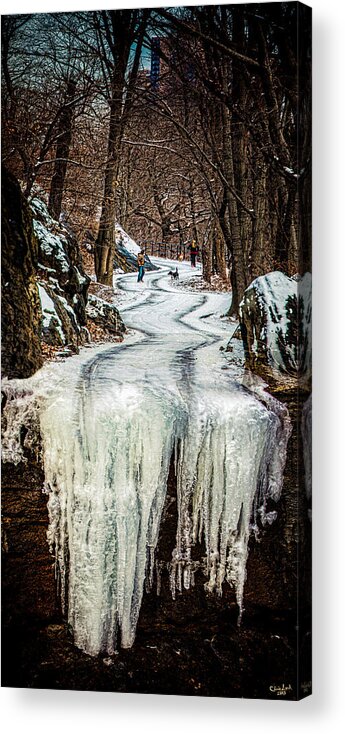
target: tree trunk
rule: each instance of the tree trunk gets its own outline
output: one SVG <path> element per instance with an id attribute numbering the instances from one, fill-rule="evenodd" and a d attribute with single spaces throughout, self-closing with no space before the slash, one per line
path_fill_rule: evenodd
<path id="1" fill-rule="evenodd" d="M 247 103 L 247 91 L 242 64 L 232 63 L 231 78 L 232 88 L 232 102 L 231 133 L 234 179 L 234 187 L 242 200 L 247 206 L 248 192 L 248 171 L 247 148 L 248 140 L 245 125 L 243 121 Z M 244 263 L 248 266 L 252 232 L 251 220 L 247 212 L 237 203 L 238 214 Z M 232 11 L 232 34 L 236 41 L 237 48 L 246 54 L 246 42 L 243 9 L 235 6 Z"/>
<path id="2" fill-rule="evenodd" d="M 276 245 L 276 260 L 279 266 L 284 272 L 288 273 L 289 253 L 291 245 L 292 228 L 296 204 L 296 186 L 290 186 L 287 192 L 287 196 L 284 216 L 283 221 L 283 229 L 281 237 L 278 238 Z"/>
<path id="3" fill-rule="evenodd" d="M 227 264 L 225 254 L 225 245 L 223 236 L 221 228 L 219 223 L 216 220 L 214 230 L 215 253 L 216 265 L 216 271 L 223 281 L 227 282 L 228 278 L 227 271 Z"/>
<path id="4" fill-rule="evenodd" d="M 110 115 L 107 162 L 105 174 L 104 191 L 99 229 L 95 249 L 95 269 L 98 282 L 111 286 L 113 277 L 113 264 L 115 248 L 116 194 L 117 175 L 118 171 L 121 140 L 121 103 L 118 99 L 115 91 L 111 104 Z"/>
<path id="5" fill-rule="evenodd" d="M 239 220 L 237 202 L 230 189 L 235 189 L 231 131 L 231 113 L 229 109 L 223 105 L 222 109 L 223 125 L 223 161 L 225 176 L 229 185 L 225 187 L 225 192 L 228 210 L 231 235 L 232 269 L 231 277 L 232 287 L 232 303 L 229 311 L 229 315 L 233 315 L 238 314 L 238 307 L 247 285 L 247 281 Z"/>
<path id="6" fill-rule="evenodd" d="M 110 47 L 113 59 L 108 68 L 110 79 L 110 115 L 107 162 L 105 172 L 104 190 L 100 223 L 95 249 L 95 267 L 97 280 L 106 285 L 112 285 L 114 256 L 116 244 L 115 237 L 116 209 L 116 195 L 120 166 L 120 154 L 125 120 L 132 102 L 132 94 L 140 63 L 141 53 L 147 21 L 150 11 L 145 9 L 142 13 L 141 20 L 137 28 L 138 19 L 141 11 L 136 10 L 106 11 L 100 11 L 107 43 Z M 134 57 L 131 69 L 128 74 L 128 65 L 132 47 L 135 43 Z M 103 45 L 104 39 L 98 22 L 98 30 Z"/>
<path id="7" fill-rule="evenodd" d="M 58 221 L 61 213 L 64 186 L 67 168 L 67 161 L 69 154 L 72 137 L 73 101 L 75 96 L 76 88 L 76 82 L 70 79 L 67 86 L 66 101 L 61 113 L 58 128 L 58 139 L 56 149 L 56 154 L 53 174 L 51 182 L 48 208 L 51 216 Z"/>
<path id="8" fill-rule="evenodd" d="M 203 243 L 202 252 L 203 277 L 207 283 L 211 284 L 212 266 L 212 243 L 211 230 L 208 234 Z"/>
<path id="9" fill-rule="evenodd" d="M 267 227 L 267 214 L 266 207 L 267 193 L 266 166 L 264 160 L 258 160 L 257 162 L 253 184 L 253 201 L 255 217 L 253 224 L 253 233 L 251 257 L 250 268 L 250 279 L 252 280 L 270 270 L 270 251 Z"/>

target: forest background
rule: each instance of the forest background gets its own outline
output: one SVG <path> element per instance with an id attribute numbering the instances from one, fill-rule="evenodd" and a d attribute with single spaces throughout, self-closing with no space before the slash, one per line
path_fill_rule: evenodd
<path id="1" fill-rule="evenodd" d="M 342 82 L 343 54 L 342 32 L 344 16 L 343 6 L 335 1 L 314 0 L 314 110 L 314 146 L 317 174 L 314 180 L 314 290 L 317 294 L 314 304 L 314 313 L 318 326 L 314 341 L 316 403 L 315 438 L 316 532 L 318 543 L 314 550 L 314 561 L 318 569 L 315 612 L 315 629 L 318 645 L 315 651 L 316 665 L 316 695 L 298 706 L 290 706 L 288 715 L 282 719 L 280 710 L 266 702 L 180 700 L 177 708 L 174 699 L 157 700 L 150 697 L 136 697 L 134 706 L 129 707 L 128 696 L 95 696 L 57 692 L 1 691 L 3 718 L 16 728 L 25 721 L 26 729 L 38 731 L 49 724 L 50 731 L 58 731 L 75 720 L 87 731 L 92 731 L 101 714 L 103 725 L 125 726 L 131 730 L 150 722 L 150 729 L 159 730 L 169 714 L 171 732 L 176 726 L 198 725 L 199 731 L 205 731 L 212 725 L 229 726 L 230 717 L 232 726 L 255 727 L 258 732 L 267 731 L 279 724 L 282 730 L 290 731 L 291 725 L 304 732 L 321 730 L 326 720 L 336 731 L 340 731 L 342 693 L 344 681 L 343 667 L 344 635 L 341 616 L 344 598 L 343 584 L 339 579 L 339 566 L 333 561 L 342 557 L 343 534 L 341 528 L 344 498 L 339 491 L 343 476 L 342 456 L 344 440 L 343 424 L 344 396 L 342 369 L 344 355 L 342 314 L 344 258 L 344 250 L 341 245 L 342 231 L 344 147 L 343 125 L 344 113 L 344 91 Z M 59 4 L 32 2 L 29 11 L 71 10 L 70 3 Z M 114 3 L 82 2 L 74 1 L 73 10 L 90 10 L 96 8 L 114 7 Z M 2 13 L 28 12 L 28 3 L 3 2 Z M 126 7 L 143 7 L 145 3 L 130 2 Z M 61 707 L 61 695 L 65 703 Z"/>
<path id="2" fill-rule="evenodd" d="M 5 17 L 2 23 L 3 92 L 2 97 L 3 162 L 23 182 L 25 195 L 30 197 L 37 183 L 47 194 L 50 215 L 71 224 L 79 241 L 92 240 L 97 281 L 112 286 L 115 239 L 115 220 L 148 252 L 161 243 L 170 251 L 185 253 L 192 240 L 198 241 L 202 253 L 203 275 L 209 284 L 214 273 L 232 290 L 231 315 L 236 314 L 246 288 L 254 278 L 273 270 L 302 274 L 311 268 L 310 176 L 311 172 L 310 82 L 311 68 L 310 44 L 303 6 L 287 3 L 184 7 L 176 10 L 142 8 Z"/>

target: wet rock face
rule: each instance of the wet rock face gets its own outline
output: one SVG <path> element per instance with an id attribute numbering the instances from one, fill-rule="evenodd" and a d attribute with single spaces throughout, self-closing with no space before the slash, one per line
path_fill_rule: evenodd
<path id="1" fill-rule="evenodd" d="M 2 570 L 3 620 L 4 626 L 26 619 L 28 624 L 31 619 L 50 619 L 56 613 L 58 606 L 56 595 L 56 583 L 54 571 L 54 559 L 48 552 L 46 527 L 48 520 L 46 498 L 42 491 L 44 480 L 43 472 L 33 455 L 26 452 L 27 464 L 20 463 L 16 465 L 6 463 L 3 468 L 4 483 L 2 497 L 3 526 L 2 531 Z"/>
<path id="2" fill-rule="evenodd" d="M 311 277 L 308 272 L 302 277 L 290 278 L 280 272 L 273 272 L 255 279 L 245 292 L 244 297 L 240 305 L 240 324 L 246 357 L 246 366 L 253 371 L 263 375 L 286 376 L 308 380 L 311 370 Z"/>
<path id="3" fill-rule="evenodd" d="M 37 245 L 32 226 L 32 220 L 29 207 L 15 178 L 3 168 L 2 173 L 2 339 L 2 374 L 10 378 L 25 378 L 36 372 L 42 364 L 40 335 L 41 327 L 41 310 L 35 275 L 38 255 Z"/>

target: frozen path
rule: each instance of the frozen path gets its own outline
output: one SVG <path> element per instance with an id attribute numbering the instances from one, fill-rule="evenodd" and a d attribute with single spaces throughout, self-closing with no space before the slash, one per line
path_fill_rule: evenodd
<path id="1" fill-rule="evenodd" d="M 120 309 L 130 333 L 122 344 L 92 349 L 60 365 L 47 366 L 27 382 L 39 402 L 49 516 L 48 540 L 55 555 L 63 608 L 73 631 L 75 643 L 88 654 L 113 653 L 120 642 L 124 648 L 133 645 L 145 582 L 150 588 L 155 581 L 155 556 L 171 461 L 175 461 L 177 504 L 176 544 L 169 567 L 171 591 L 174 597 L 194 584 L 194 573 L 205 573 L 205 590 L 221 592 L 226 581 L 234 588 L 241 615 L 249 535 L 259 516 L 262 523 L 274 520 L 274 513 L 265 514 L 267 498 L 279 499 L 289 430 L 280 410 L 268 407 L 228 375 L 219 347 L 230 338 L 229 321 L 218 318 L 230 307 L 228 294 L 188 292 L 173 286 L 167 273 L 171 264 L 165 261 L 160 271 L 146 274 L 144 284 L 138 284 L 134 274 L 116 276 L 116 286 L 121 289 Z M 202 563 L 193 558 L 194 545 L 201 541 L 205 555 Z M 191 275 L 190 266 L 184 263 L 179 268 L 182 282 Z"/>
<path id="2" fill-rule="evenodd" d="M 212 383 L 224 377 L 220 368 L 226 366 L 218 349 L 221 344 L 225 346 L 234 327 L 229 326 L 229 320 L 219 319 L 229 308 L 231 294 L 189 292 L 173 285 L 168 272 L 177 263 L 157 259 L 152 260 L 162 268 L 159 272 L 146 273 L 144 283 L 137 283 L 135 275 L 129 274 L 116 277 L 116 286 L 126 295 L 122 305 L 120 296 L 120 311 L 127 327 L 136 330 L 141 335 L 139 340 L 126 339 L 123 345 L 116 349 L 116 358 L 109 355 L 100 360 L 96 358 L 98 374 L 102 380 L 110 359 L 112 374 L 128 382 L 144 382 L 153 389 L 165 387 L 170 388 L 181 379 L 181 375 L 188 367 L 189 377 L 196 384 L 206 381 Z M 195 272 L 186 262 L 179 265 L 180 285 Z"/>

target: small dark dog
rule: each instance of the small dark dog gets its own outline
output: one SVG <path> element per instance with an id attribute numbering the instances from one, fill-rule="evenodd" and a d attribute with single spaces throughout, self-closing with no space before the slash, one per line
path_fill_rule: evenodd
<path id="1" fill-rule="evenodd" d="M 173 272 L 172 270 L 167 273 L 171 276 L 171 280 L 174 281 L 178 281 L 179 279 L 179 274 L 177 266 L 176 268 Z"/>

